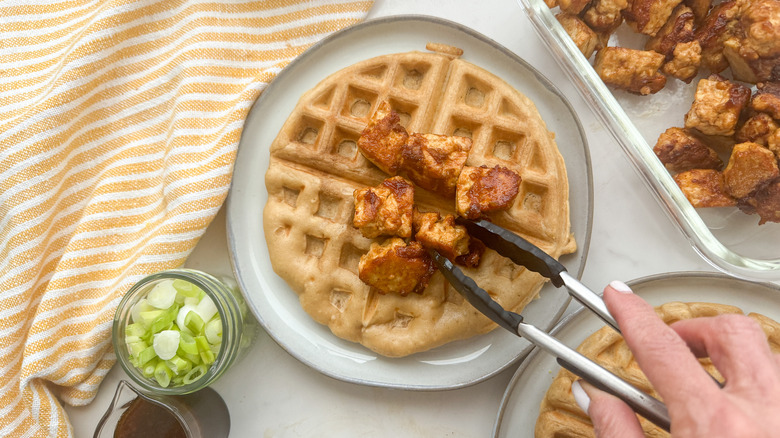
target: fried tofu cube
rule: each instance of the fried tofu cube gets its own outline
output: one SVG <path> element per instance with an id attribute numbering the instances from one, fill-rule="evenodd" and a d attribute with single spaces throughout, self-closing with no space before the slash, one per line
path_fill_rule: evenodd
<path id="1" fill-rule="evenodd" d="M 669 171 L 674 172 L 682 172 L 693 169 L 711 169 L 720 170 L 723 166 L 723 162 L 718 155 L 716 151 L 709 147 L 702 141 L 684 129 L 673 127 L 668 129 L 660 135 L 654 149 L 656 155 Z"/>
<path id="2" fill-rule="evenodd" d="M 397 175 L 401 162 L 401 152 L 407 141 L 408 133 L 400 123 L 400 116 L 392 110 L 388 102 L 382 102 L 372 116 L 360 136 L 357 143 L 358 148 L 365 157 L 384 172 L 392 176 Z"/>
<path id="3" fill-rule="evenodd" d="M 770 150 L 756 143 L 747 142 L 734 145 L 728 164 L 723 172 L 726 191 L 733 197 L 739 199 L 750 196 L 759 188 L 780 176 L 776 157 Z"/>
<path id="4" fill-rule="evenodd" d="M 634 93 L 645 95 L 655 93 L 661 90 L 666 85 L 666 77 L 658 71 L 664 62 L 665 57 L 657 52 L 637 50 L 619 47 L 605 47 L 598 51 L 595 59 L 594 68 L 601 79 L 608 85 Z"/>
<path id="5" fill-rule="evenodd" d="M 681 43 L 677 44 L 673 51 L 672 59 L 664 64 L 661 69 L 663 73 L 681 80 L 686 83 L 690 83 L 698 73 L 701 63 L 701 48 L 698 41 L 690 41 L 692 42 Z"/>
<path id="6" fill-rule="evenodd" d="M 414 218 L 415 240 L 419 241 L 424 247 L 436 250 L 445 257 L 453 261 L 458 257 L 463 255 L 468 254 L 470 237 L 465 227 L 456 224 L 453 215 L 448 214 L 443 217 L 439 214 L 434 212 L 424 213 L 416 212 Z"/>
<path id="7" fill-rule="evenodd" d="M 761 112 L 755 114 L 748 118 L 742 126 L 738 130 L 735 135 L 736 142 L 752 142 L 767 146 L 767 140 L 780 126 L 769 114 Z"/>
<path id="8" fill-rule="evenodd" d="M 636 31 L 646 35 L 655 36 L 668 20 L 675 8 L 680 4 L 682 0 L 629 0 L 627 9 L 623 11 L 623 15 L 627 23 Z"/>
<path id="9" fill-rule="evenodd" d="M 701 45 L 702 53 L 702 65 L 715 74 L 726 69 L 729 65 L 723 52 L 725 41 L 738 35 L 741 31 L 741 26 L 739 22 L 739 15 L 741 11 L 740 4 L 734 0 L 730 0 L 715 5 L 697 28 L 694 35 Z"/>
<path id="10" fill-rule="evenodd" d="M 492 168 L 485 166 L 477 167 L 465 166 L 458 179 L 456 195 L 456 210 L 459 215 L 469 219 L 477 219 L 483 214 L 488 212 L 508 209 L 512 204 L 519 191 L 521 177 L 512 170 L 497 165 Z"/>
<path id="11" fill-rule="evenodd" d="M 749 102 L 751 94 L 750 89 L 742 85 L 723 79 L 715 74 L 706 79 L 702 79 L 698 82 L 694 101 L 691 108 L 685 117 L 685 127 L 696 129 L 704 134 L 730 136 L 734 134 L 742 111 Z"/>
<path id="12" fill-rule="evenodd" d="M 752 0 L 747 2 L 740 18 L 740 23 L 744 32 L 742 43 L 744 50 L 743 56 L 750 59 L 754 56 L 762 58 L 774 58 L 780 56 L 780 3 L 776 0 Z"/>
<path id="13" fill-rule="evenodd" d="M 756 83 L 757 78 L 749 60 L 742 57 L 740 53 L 741 51 L 741 42 L 739 38 L 733 37 L 724 41 L 723 46 L 723 56 L 728 64 L 734 79 L 744 82 L 752 83 Z"/>
<path id="14" fill-rule="evenodd" d="M 745 3 L 739 21 L 739 29 L 725 41 L 723 53 L 729 64 L 735 79 L 751 83 L 780 80 L 780 2 L 776 0 L 752 0 Z"/>
<path id="15" fill-rule="evenodd" d="M 771 68 L 767 70 L 768 66 L 761 62 L 761 58 L 750 59 L 743 56 L 741 41 L 737 38 L 729 38 L 723 44 L 723 55 L 729 65 L 733 78 L 742 82 L 755 83 L 759 81 L 758 74 L 768 79 L 771 75 Z"/>
<path id="16" fill-rule="evenodd" d="M 709 12 L 712 5 L 712 0 L 684 0 L 683 3 L 691 9 L 695 17 L 696 22 L 701 22 L 706 16 Z"/>
<path id="17" fill-rule="evenodd" d="M 421 294 L 425 289 L 437 268 L 427 252 L 419 242 L 413 241 L 407 244 L 402 238 L 394 237 L 381 244 L 375 242 L 371 244 L 368 252 L 361 257 L 358 266 L 358 275 L 361 281 L 378 290 L 381 294 L 397 293 L 403 296 L 413 293 Z"/>
<path id="18" fill-rule="evenodd" d="M 459 174 L 465 163 L 472 145 L 471 139 L 466 137 L 414 133 L 409 136 L 407 145 L 403 148 L 401 170 L 409 179 L 421 187 L 444 196 L 451 197 L 455 194 L 455 188 Z"/>
<path id="19" fill-rule="evenodd" d="M 586 58 L 590 58 L 595 50 L 600 44 L 599 36 L 581 19 L 576 15 L 564 13 L 558 13 L 556 18 L 578 48 Z"/>
<path id="20" fill-rule="evenodd" d="M 671 60 L 673 55 L 674 48 L 680 43 L 686 43 L 695 40 L 694 27 L 694 14 L 690 8 L 680 3 L 674 10 L 668 21 L 662 26 L 655 36 L 648 39 L 645 45 L 645 50 L 652 50 L 665 55 L 667 60 Z"/>
<path id="21" fill-rule="evenodd" d="M 760 217 L 759 226 L 767 222 L 780 222 L 780 180 L 775 180 L 762 188 L 757 192 L 751 203 L 754 207 L 756 212 Z"/>
<path id="22" fill-rule="evenodd" d="M 435 249 L 456 264 L 473 268 L 478 267 L 486 247 L 480 240 L 470 237 L 465 228 L 456 224 L 454 216 L 446 214 L 443 219 L 438 213 L 432 212 L 423 213 L 415 209 L 413 223 L 413 231 L 416 240 L 422 243 L 424 247 Z"/>
<path id="23" fill-rule="evenodd" d="M 475 238 L 471 237 L 469 243 L 468 252 L 455 258 L 455 263 L 462 266 L 475 268 L 479 266 L 480 260 L 486 249 L 485 243 Z"/>
<path id="24" fill-rule="evenodd" d="M 584 22 L 593 30 L 600 33 L 610 33 L 622 24 L 623 20 L 622 11 L 628 7 L 628 0 L 595 0 L 587 10 L 582 15 Z"/>
<path id="25" fill-rule="evenodd" d="M 675 175 L 674 179 L 688 200 L 694 208 L 719 207 L 723 207 L 736 206 L 736 201 L 726 191 L 723 174 L 713 169 L 692 169 Z"/>
<path id="26" fill-rule="evenodd" d="M 771 135 L 767 136 L 766 143 L 767 148 L 774 153 L 780 161 L 780 129 L 776 129 Z"/>
<path id="27" fill-rule="evenodd" d="M 695 40 L 694 27 L 695 16 L 690 8 L 681 3 L 673 12 L 667 23 L 660 29 L 656 35 L 648 40 L 645 46 L 646 50 L 652 50 L 662 54 L 666 57 L 666 62 L 661 69 L 663 73 L 675 77 L 688 83 L 697 75 L 701 60 L 701 48 L 699 43 Z"/>
<path id="28" fill-rule="evenodd" d="M 406 238 L 411 238 L 413 214 L 414 188 L 412 183 L 399 176 L 386 179 L 376 187 L 355 190 L 353 194 L 355 205 L 355 211 L 353 219 L 353 225 L 360 230 L 362 235 L 368 238 L 373 238 L 383 235 L 391 235 Z"/>
<path id="29" fill-rule="evenodd" d="M 754 111 L 767 113 L 775 120 L 780 121 L 780 82 L 763 82 L 758 84 L 757 85 L 758 91 L 757 92 L 751 101 L 750 106 Z"/>
<path id="30" fill-rule="evenodd" d="M 575 15 L 578 15 L 590 4 L 591 0 L 558 0 L 557 3 L 560 8 L 563 12 Z"/>

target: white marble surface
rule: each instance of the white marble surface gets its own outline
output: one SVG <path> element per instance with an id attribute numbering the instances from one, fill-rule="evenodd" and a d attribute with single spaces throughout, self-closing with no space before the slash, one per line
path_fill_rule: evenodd
<path id="1" fill-rule="evenodd" d="M 298 362 L 261 331 L 247 356 L 214 385 L 229 407 L 232 424 L 231 437 L 447 437 L 490 437 L 502 396 L 516 365 L 486 381 L 463 389 L 434 392 L 417 392 L 358 386 L 326 377 Z M 598 291 L 612 279 L 628 280 L 652 274 L 686 270 L 713 270 L 691 247 L 669 219 L 639 178 L 617 144 L 595 118 L 553 59 L 547 54 L 519 5 L 513 0 L 439 0 L 435 1 L 403 0 L 376 0 L 368 19 L 399 14 L 433 15 L 460 23 L 486 35 L 523 57 L 557 84 L 571 100 L 587 132 L 593 165 L 595 202 L 592 238 L 583 282 Z M 231 274 L 225 235 L 225 215 L 221 211 L 188 262 L 188 266 L 215 274 Z M 96 424 L 109 403 L 117 383 L 124 375 L 116 366 L 103 383 L 97 397 L 89 406 L 67 409 L 77 437 L 92 436 Z"/>

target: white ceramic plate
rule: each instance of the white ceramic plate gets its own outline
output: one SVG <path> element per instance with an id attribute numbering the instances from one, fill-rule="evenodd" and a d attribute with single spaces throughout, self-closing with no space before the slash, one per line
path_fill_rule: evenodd
<path id="1" fill-rule="evenodd" d="M 629 283 L 634 291 L 655 306 L 671 301 L 720 303 L 739 307 L 744 313 L 757 312 L 780 322 L 780 287 L 773 284 L 749 282 L 717 273 L 687 273 L 683 272 L 646 277 Z M 493 437 L 533 438 L 540 403 L 560 368 L 554 357 L 534 349 L 512 378 L 501 402 L 494 429 Z M 582 309 L 562 320 L 552 331 L 552 335 L 574 349 L 583 342 L 588 336 L 605 325 L 593 312 Z"/>
<path id="2" fill-rule="evenodd" d="M 592 186 L 589 154 L 581 125 L 569 105 L 552 84 L 518 57 L 485 37 L 454 23 L 428 17 L 408 16 L 369 21 L 331 36 L 310 49 L 287 67 L 262 94 L 251 110 L 244 126 L 227 206 L 228 243 L 236 277 L 251 309 L 268 333 L 293 356 L 322 373 L 341 380 L 362 384 L 406 389 L 435 390 L 462 387 L 485 380 L 529 353 L 531 345 L 526 341 L 501 330 L 403 358 L 391 359 L 380 356 L 357 344 L 344 341 L 333 335 L 327 327 L 317 324 L 302 310 L 297 296 L 272 269 L 263 232 L 262 211 L 267 199 L 264 177 L 269 161 L 269 147 L 301 95 L 330 74 L 359 61 L 384 54 L 424 49 L 427 42 L 441 42 L 464 49 L 462 58 L 493 72 L 533 100 L 551 131 L 555 132 L 559 148 L 568 166 L 572 230 L 578 242 L 578 251 L 561 259 L 571 273 L 579 277 L 584 267 L 590 236 L 592 212 Z M 546 286 L 541 293 L 541 298 L 530 305 L 524 313 L 529 321 L 544 329 L 550 329 L 560 317 L 569 301 L 565 291 Z"/>

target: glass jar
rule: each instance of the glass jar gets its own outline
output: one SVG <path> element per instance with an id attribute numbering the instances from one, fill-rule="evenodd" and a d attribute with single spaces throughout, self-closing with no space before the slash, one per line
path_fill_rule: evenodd
<path id="1" fill-rule="evenodd" d="M 221 280 L 209 274 L 200 271 L 188 269 L 172 269 L 149 275 L 134 285 L 125 295 L 119 304 L 114 317 L 112 333 L 112 342 L 119 364 L 136 385 L 143 391 L 154 394 L 177 395 L 192 393 L 210 385 L 226 372 L 251 342 L 254 334 L 254 320 L 248 315 L 244 301 L 235 282 L 230 279 Z M 159 283 L 167 280 L 182 280 L 197 286 L 213 301 L 222 323 L 222 339 L 219 351 L 214 354 L 214 361 L 203 374 L 192 382 L 163 387 L 153 378 L 145 376 L 141 370 L 131 363 L 129 350 L 125 340 L 127 327 L 131 322 L 132 309 L 142 299 Z"/>

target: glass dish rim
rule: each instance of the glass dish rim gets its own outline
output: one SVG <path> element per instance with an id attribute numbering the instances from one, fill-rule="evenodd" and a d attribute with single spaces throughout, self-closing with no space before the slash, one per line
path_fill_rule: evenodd
<path id="1" fill-rule="evenodd" d="M 750 280 L 780 280 L 780 258 L 768 259 L 753 258 L 741 255 L 728 248 L 714 236 L 701 217 L 688 201 L 672 177 L 657 157 L 606 85 L 601 80 L 588 61 L 575 45 L 543 0 L 516 0 L 529 18 L 538 35 L 596 115 L 619 144 L 643 182 L 651 191 L 667 216 L 676 224 L 697 253 L 715 268 L 727 274 Z"/>

